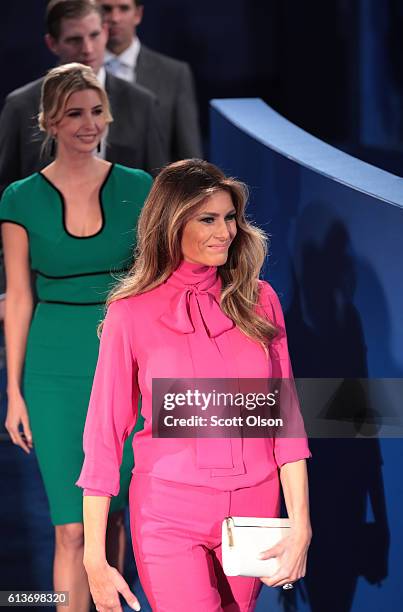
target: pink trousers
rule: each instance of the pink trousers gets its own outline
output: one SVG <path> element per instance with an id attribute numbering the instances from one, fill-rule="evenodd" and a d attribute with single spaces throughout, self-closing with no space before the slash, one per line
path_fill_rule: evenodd
<path id="1" fill-rule="evenodd" d="M 279 515 L 279 482 L 277 471 L 270 479 L 256 486 L 229 492 L 205 487 L 186 485 L 167 481 L 143 474 L 134 474 L 130 489 L 130 512 L 133 547 L 140 579 L 153 612 L 249 612 L 254 610 L 262 583 L 259 579 L 240 577 L 226 577 L 222 569 L 221 556 L 221 522 L 228 515 L 241 516 L 274 517 Z"/>

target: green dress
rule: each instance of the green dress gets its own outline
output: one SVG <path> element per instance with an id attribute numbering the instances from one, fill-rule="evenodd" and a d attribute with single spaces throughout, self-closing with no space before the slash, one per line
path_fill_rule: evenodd
<path id="1" fill-rule="evenodd" d="M 56 525 L 82 521 L 82 490 L 75 486 L 83 463 L 82 437 L 98 350 L 97 325 L 103 316 L 106 295 L 116 281 L 116 276 L 130 265 L 133 255 L 137 219 L 152 182 L 151 177 L 143 171 L 130 169 L 116 164 L 112 166 L 101 188 L 99 197 L 102 214 L 102 227 L 95 235 L 80 237 L 70 234 L 65 225 L 65 206 L 62 194 L 41 172 L 9 185 L 4 193 L 0 205 L 0 221 L 12 222 L 25 228 L 29 239 L 29 250 L 31 265 L 36 277 L 37 303 L 29 331 L 23 377 L 23 391 L 29 413 L 34 445 L 49 501 L 52 521 Z M 111 500 L 111 512 L 123 508 L 126 504 L 133 460 L 130 437 L 126 444 L 122 463 L 120 494 Z"/>

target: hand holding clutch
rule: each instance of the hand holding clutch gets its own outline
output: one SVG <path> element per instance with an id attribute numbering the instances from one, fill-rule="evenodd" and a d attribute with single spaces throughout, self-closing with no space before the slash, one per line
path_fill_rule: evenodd
<path id="1" fill-rule="evenodd" d="M 307 552 L 310 540 L 310 531 L 292 527 L 289 519 L 272 518 L 228 517 L 222 522 L 222 548 L 223 568 L 226 575 L 232 576 L 236 575 L 258 577 L 268 586 L 283 586 L 292 583 L 305 575 Z"/>
<path id="2" fill-rule="evenodd" d="M 276 544 L 269 549 L 261 553 L 258 557 L 267 561 L 274 558 L 278 561 L 278 567 L 277 571 L 269 576 L 261 576 L 262 582 L 268 586 L 275 587 L 279 587 L 291 584 L 305 576 L 306 570 L 307 554 L 311 538 L 310 528 L 302 530 L 291 527 L 287 536 L 283 538 Z"/>

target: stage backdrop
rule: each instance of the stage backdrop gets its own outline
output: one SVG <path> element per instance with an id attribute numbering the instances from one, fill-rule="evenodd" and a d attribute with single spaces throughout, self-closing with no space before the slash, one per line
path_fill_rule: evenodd
<path id="1" fill-rule="evenodd" d="M 353 424 L 356 434 L 347 438 L 311 439 L 313 457 L 309 464 L 314 537 L 312 543 L 306 580 L 294 591 L 286 593 L 264 588 L 258 609 L 289 610 L 294 602 L 300 611 L 328 612 L 398 610 L 403 600 L 401 573 L 403 481 L 401 477 L 402 440 L 393 424 L 401 420 L 401 394 L 392 398 L 397 386 L 390 380 L 403 378 L 403 289 L 402 276 L 403 246 L 403 180 L 345 154 L 316 139 L 287 121 L 258 99 L 214 100 L 211 105 L 211 160 L 229 173 L 245 181 L 251 189 L 249 214 L 272 238 L 265 275 L 279 294 L 286 316 L 291 354 L 296 377 L 339 378 L 338 407 L 342 411 L 327 418 Z M 376 394 L 368 400 L 368 390 L 362 378 L 376 388 Z M 370 400 L 371 410 L 364 404 Z"/>

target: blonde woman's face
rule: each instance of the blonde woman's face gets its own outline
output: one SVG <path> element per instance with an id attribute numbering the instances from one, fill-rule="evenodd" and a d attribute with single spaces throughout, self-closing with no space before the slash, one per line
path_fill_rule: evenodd
<path id="1" fill-rule="evenodd" d="M 193 263 L 210 266 L 221 266 L 227 261 L 229 248 L 237 233 L 236 216 L 236 211 L 229 193 L 225 191 L 220 191 L 208 198 L 193 218 L 188 221 L 184 227 L 181 245 L 184 260 Z"/>
<path id="2" fill-rule="evenodd" d="M 61 119 L 53 126 L 52 133 L 56 137 L 58 146 L 58 151 L 65 150 L 70 152 L 87 153 L 96 149 L 106 129 L 106 123 L 105 114 L 101 98 L 97 91 L 92 89 L 85 90 L 76 92 L 70 95 L 68 99 Z"/>

